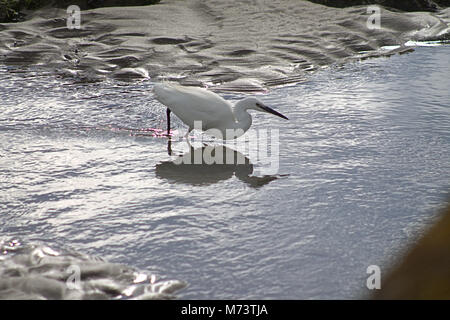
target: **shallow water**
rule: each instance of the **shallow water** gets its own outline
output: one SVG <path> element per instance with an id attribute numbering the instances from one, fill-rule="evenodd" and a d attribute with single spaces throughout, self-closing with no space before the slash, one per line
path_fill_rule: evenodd
<path id="1" fill-rule="evenodd" d="M 2 237 L 23 239 L 31 243 L 39 241 L 52 246 L 65 246 L 156 274 L 163 279 L 176 279 L 188 282 L 188 287 L 177 294 L 181 298 L 239 298 L 254 299 L 352 298 L 365 296 L 366 267 L 375 263 L 386 270 L 390 261 L 430 223 L 447 195 L 450 178 L 450 78 L 450 46 L 418 47 L 413 53 L 369 60 L 321 70 L 309 76 L 305 82 L 271 91 L 260 98 L 290 118 L 289 122 L 264 114 L 255 114 L 253 127 L 279 130 L 279 172 L 271 176 L 250 174 L 260 165 L 253 159 L 241 169 L 232 166 L 221 169 L 205 166 L 195 169 L 171 165 L 172 158 L 167 153 L 167 138 L 152 136 L 145 128 L 165 128 L 165 110 L 150 94 L 152 83 L 148 80 L 127 84 L 114 81 L 83 84 L 56 77 L 50 72 L 1 66 L 0 91 L 2 109 L 0 115 L 0 225 Z M 174 137 L 172 148 L 177 155 L 188 151 L 187 145 Z M 177 138 L 186 128 L 173 117 Z M 238 99 L 242 95 L 228 94 L 225 98 Z"/>

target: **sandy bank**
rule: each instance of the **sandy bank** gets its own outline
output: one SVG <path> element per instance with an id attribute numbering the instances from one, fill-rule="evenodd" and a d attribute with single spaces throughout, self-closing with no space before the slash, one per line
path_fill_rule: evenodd
<path id="1" fill-rule="evenodd" d="M 27 22 L 0 24 L 0 63 L 11 65 L 37 65 L 52 69 L 60 75 L 74 77 L 82 81 L 97 81 L 108 78 L 129 80 L 144 78 L 176 80 L 186 84 L 217 86 L 225 90 L 263 90 L 270 87 L 302 80 L 307 72 L 335 63 L 411 50 L 403 45 L 409 40 L 445 39 L 449 34 L 450 9 L 434 12 L 396 12 L 381 8 L 380 29 L 370 29 L 367 22 L 370 16 L 366 6 L 343 8 L 333 8 L 305 1 L 292 0 L 284 1 L 184 1 L 166 0 L 157 5 L 136 7 L 110 7 L 81 11 L 80 29 L 67 29 L 67 12 L 62 9 L 42 9 L 33 13 Z M 383 50 L 383 46 L 398 46 L 394 51 Z"/>

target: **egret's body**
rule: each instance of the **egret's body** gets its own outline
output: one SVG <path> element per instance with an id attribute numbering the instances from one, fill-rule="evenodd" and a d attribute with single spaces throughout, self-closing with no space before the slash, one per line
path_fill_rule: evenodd
<path id="1" fill-rule="evenodd" d="M 220 131 L 222 138 L 227 139 L 235 138 L 245 133 L 250 127 L 252 123 L 252 116 L 246 111 L 250 109 L 271 113 L 286 119 L 286 117 L 266 106 L 262 102 L 257 99 L 252 97 L 246 98 L 236 103 L 233 108 L 231 103 L 227 101 L 220 96 L 212 92 L 202 88 L 188 87 L 172 84 L 162 84 L 160 83 L 155 85 L 153 90 L 157 99 L 168 108 L 167 114 L 168 120 L 168 132 L 170 128 L 170 112 L 172 112 L 186 124 L 189 128 L 188 134 L 193 128 L 197 129 L 196 121 L 200 122 L 202 131 L 213 129 Z M 228 134 L 234 130 L 234 134 Z"/>

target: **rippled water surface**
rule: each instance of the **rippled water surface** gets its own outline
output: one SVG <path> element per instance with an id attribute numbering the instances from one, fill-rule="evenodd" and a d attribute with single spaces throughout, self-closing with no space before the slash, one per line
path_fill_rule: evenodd
<path id="1" fill-rule="evenodd" d="M 151 95 L 152 81 L 146 80 L 130 84 L 112 81 L 97 83 L 77 83 L 37 69 L 27 70 L 0 66 L 0 180 L 1 236 L 66 246 L 169 278 L 186 281 L 189 285 L 177 295 L 182 298 L 288 298 L 353 298 L 365 295 L 366 267 L 374 263 L 384 267 L 431 222 L 447 193 L 450 179 L 450 77 L 450 46 L 419 47 L 414 53 L 326 68 L 309 75 L 305 82 L 259 95 L 262 100 L 289 117 L 290 122 L 265 114 L 254 114 L 254 128 L 279 129 L 279 172 L 272 176 L 255 175 L 258 162 L 251 158 L 243 168 L 174 166 L 167 152 L 167 138 L 153 136 L 146 128 L 165 128 L 165 110 Z M 171 147 L 177 155 L 189 151 L 185 143 L 175 138 Z M 177 137 L 186 129 L 179 120 L 172 118 Z M 236 100 L 242 96 L 227 93 L 226 98 Z M 234 149 L 248 157 L 238 142 Z"/>

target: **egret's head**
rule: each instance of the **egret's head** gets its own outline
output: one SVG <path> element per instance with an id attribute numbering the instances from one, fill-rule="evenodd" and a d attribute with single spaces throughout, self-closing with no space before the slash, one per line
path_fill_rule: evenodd
<path id="1" fill-rule="evenodd" d="M 255 110 L 272 114 L 280 117 L 284 119 L 288 120 L 288 118 L 280 113 L 267 106 L 261 101 L 258 99 L 254 97 L 249 97 L 244 99 L 247 109 L 251 109 Z"/>

